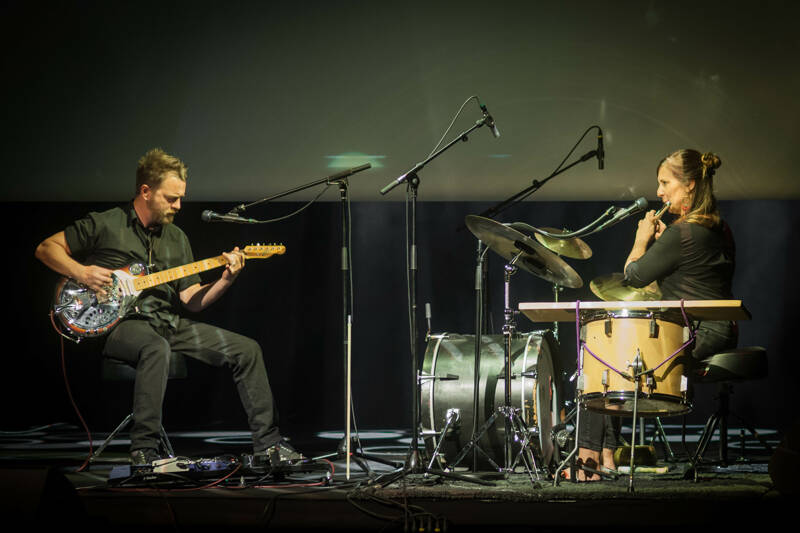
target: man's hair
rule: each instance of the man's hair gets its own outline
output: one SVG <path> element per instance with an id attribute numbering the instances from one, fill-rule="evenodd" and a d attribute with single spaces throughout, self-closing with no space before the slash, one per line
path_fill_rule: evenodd
<path id="1" fill-rule="evenodd" d="M 135 194 L 138 195 L 141 189 L 142 185 L 147 185 L 152 188 L 158 188 L 165 178 L 167 172 L 174 171 L 182 181 L 186 181 L 187 177 L 187 167 L 179 158 L 169 155 L 159 148 L 155 148 L 148 151 L 138 162 L 136 174 L 136 187 Z"/>

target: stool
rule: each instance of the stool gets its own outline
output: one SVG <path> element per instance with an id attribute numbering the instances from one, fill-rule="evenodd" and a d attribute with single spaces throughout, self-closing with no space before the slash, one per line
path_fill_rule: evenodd
<path id="1" fill-rule="evenodd" d="M 724 467 L 728 465 L 728 417 L 731 413 L 729 408 L 733 382 L 749 381 L 766 377 L 768 370 L 767 352 L 763 347 L 751 346 L 721 352 L 699 362 L 693 374 L 693 382 L 698 384 L 720 383 L 719 402 L 716 412 L 712 413 L 706 423 L 697 448 L 690 462 L 689 468 L 684 477 L 688 479 L 693 476 L 697 480 L 697 465 L 702 458 L 718 426 L 720 439 L 719 460 Z M 771 454 L 772 450 L 768 443 L 764 441 L 752 426 L 737 416 L 737 417 Z"/>
<path id="2" fill-rule="evenodd" d="M 103 358 L 102 363 L 101 378 L 105 381 L 123 381 L 134 382 L 136 375 L 136 368 L 129 363 L 113 359 Z M 187 369 L 184 357 L 174 352 L 170 354 L 168 379 L 182 379 L 187 377 Z M 92 455 L 89 459 L 90 463 L 95 462 L 115 437 L 131 423 L 134 415 L 130 412 L 122 421 L 109 435 L 101 445 Z M 160 443 L 164 451 L 170 457 L 174 457 L 174 451 L 163 425 L 160 428 Z"/>

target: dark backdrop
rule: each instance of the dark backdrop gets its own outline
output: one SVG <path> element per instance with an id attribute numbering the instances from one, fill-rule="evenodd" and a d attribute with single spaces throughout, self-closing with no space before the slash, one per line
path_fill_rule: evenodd
<path id="1" fill-rule="evenodd" d="M 198 318 L 252 336 L 262 345 L 285 433 L 341 428 L 343 424 L 343 386 L 341 242 L 340 204 L 334 202 L 314 204 L 300 215 L 275 225 L 251 226 L 201 223 L 199 214 L 205 208 L 224 210 L 230 205 L 187 203 L 176 220 L 191 238 L 197 260 L 249 242 L 278 242 L 287 245 L 287 254 L 262 261 L 250 260 L 244 273 L 227 295 Z M 353 387 L 359 428 L 409 427 L 411 416 L 410 362 L 404 241 L 405 237 L 404 203 L 353 203 L 352 249 L 354 282 Z M 4 410 L 2 429 L 23 428 L 45 423 L 77 420 L 68 401 L 61 372 L 59 340 L 46 315 L 57 277 L 32 256 L 37 243 L 86 212 L 108 208 L 114 204 L 4 203 L 3 210 L 14 226 L 6 233 L 10 243 L 3 267 L 7 298 L 2 309 L 8 346 L 0 388 Z M 791 422 L 794 410 L 789 398 L 798 368 L 792 342 L 798 282 L 795 272 L 799 254 L 790 235 L 800 221 L 800 204 L 796 201 L 728 201 L 720 205 L 734 232 L 738 247 L 735 293 L 752 312 L 753 320 L 741 323 L 741 345 L 761 344 L 769 350 L 770 378 L 736 386 L 732 408 L 762 427 L 782 428 Z M 425 335 L 424 304 L 430 301 L 435 332 L 473 333 L 475 238 L 467 231 L 455 231 L 467 214 L 481 212 L 489 204 L 420 202 L 418 209 L 420 334 Z M 165 406 L 165 426 L 174 429 L 246 429 L 246 421 L 228 373 L 191 364 L 189 381 L 172 381 Z M 130 407 L 130 387 L 101 383 L 98 340 L 66 346 L 66 366 L 76 401 L 93 430 L 109 429 Z M 620 271 L 631 244 L 635 222 L 631 219 L 587 240 L 595 253 L 589 261 L 568 260 L 584 279 L 584 288 L 564 291 L 561 300 L 594 300 L 587 283 L 596 276 Z M 607 202 L 526 202 L 503 214 L 503 220 L 522 220 L 540 226 L 582 226 L 605 210 Z M 549 284 L 521 271 L 512 281 L 512 301 L 553 301 Z M 502 326 L 502 261 L 490 253 L 490 298 L 495 332 Z M 561 357 L 570 371 L 574 366 L 574 329 L 563 323 Z M 714 390 L 702 390 L 691 418 L 698 421 L 711 410 Z M 252 215 L 263 218 L 293 211 L 299 204 L 281 203 Z M 519 317 L 520 331 L 550 327 Z"/>

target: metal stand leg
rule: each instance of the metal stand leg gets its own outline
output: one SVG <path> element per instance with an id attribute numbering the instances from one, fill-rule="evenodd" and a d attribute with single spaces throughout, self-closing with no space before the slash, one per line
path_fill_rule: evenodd
<path id="1" fill-rule="evenodd" d="M 676 460 L 675 456 L 667 439 L 663 426 L 659 417 L 654 418 L 655 424 L 655 429 L 654 431 L 664 446 L 666 459 L 670 462 L 674 462 Z"/>
<path id="2" fill-rule="evenodd" d="M 560 474 L 568 464 L 571 464 L 578 452 L 578 437 L 581 417 L 580 412 L 581 411 L 579 402 L 575 402 L 578 404 L 576 408 L 576 420 L 574 433 L 575 435 L 575 444 L 573 449 L 557 468 L 554 474 L 553 486 L 557 487 L 560 480 Z M 576 397 L 580 395 L 576 388 Z"/>
<path id="3" fill-rule="evenodd" d="M 636 355 L 630 366 L 634 381 L 634 403 L 632 419 L 631 451 L 630 454 L 630 467 L 628 492 L 634 492 L 635 453 L 636 435 L 636 426 L 638 415 L 638 395 L 642 374 L 644 367 L 644 362 L 638 349 Z"/>
<path id="4" fill-rule="evenodd" d="M 499 407 L 472 437 L 466 447 L 459 454 L 454 461 L 452 467 L 458 465 L 471 450 L 474 454 L 481 453 L 487 458 L 492 466 L 507 476 L 512 473 L 522 455 L 524 455 L 523 462 L 532 481 L 535 479 L 531 469 L 537 467 L 530 448 L 530 436 L 524 423 L 512 406 L 511 395 L 511 381 L 513 377 L 511 356 L 512 352 L 512 341 L 516 331 L 514 311 L 510 306 L 510 278 L 518 269 L 514 264 L 523 252 L 519 252 L 505 267 L 504 282 L 504 314 L 505 318 L 503 327 L 504 343 L 504 405 Z M 498 415 L 503 417 L 505 429 L 504 436 L 504 463 L 502 468 L 498 466 L 478 444 L 481 437 L 496 420 Z M 513 452 L 513 441 L 521 442 L 521 449 L 515 460 Z M 474 416 L 478 416 L 479 411 L 476 409 Z"/>
<path id="5" fill-rule="evenodd" d="M 117 435 L 126 428 L 128 424 L 132 421 L 133 417 L 133 412 L 123 419 L 123 421 L 113 430 L 102 444 L 92 455 L 89 462 L 92 462 L 98 458 Z"/>
<path id="6" fill-rule="evenodd" d="M 460 418 L 460 410 L 452 408 L 447 410 L 446 417 L 446 423 L 440 435 L 439 441 L 436 446 L 431 456 L 427 469 L 428 471 L 432 470 L 435 460 L 439 455 L 439 451 L 442 444 L 451 425 L 457 422 Z"/>
<path id="7" fill-rule="evenodd" d="M 113 441 L 119 433 L 126 429 L 129 424 L 133 421 L 133 413 L 129 413 L 122 421 L 109 435 L 102 444 L 92 455 L 89 460 L 90 463 L 95 462 L 105 450 Z M 159 430 L 159 440 L 164 452 L 170 457 L 176 457 L 173 448 L 166 432 L 162 424 Z"/>
<path id="8" fill-rule="evenodd" d="M 634 407 L 632 421 L 632 437 L 631 442 L 630 465 L 628 492 L 634 492 L 634 481 L 635 461 L 634 463 L 635 455 L 635 446 L 636 428 L 638 401 L 638 378 L 635 384 L 634 391 Z"/>

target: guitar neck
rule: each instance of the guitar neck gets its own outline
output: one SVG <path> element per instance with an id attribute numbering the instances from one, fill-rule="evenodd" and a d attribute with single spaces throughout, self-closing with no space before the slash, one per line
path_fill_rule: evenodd
<path id="1" fill-rule="evenodd" d="M 223 255 L 210 258 L 140 277 L 134 279 L 133 284 L 135 289 L 139 291 L 151 288 L 166 283 L 178 280 L 191 275 L 196 274 L 216 268 L 226 266 L 228 262 Z"/>

